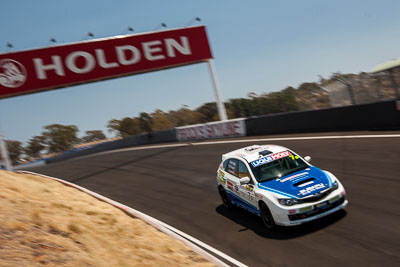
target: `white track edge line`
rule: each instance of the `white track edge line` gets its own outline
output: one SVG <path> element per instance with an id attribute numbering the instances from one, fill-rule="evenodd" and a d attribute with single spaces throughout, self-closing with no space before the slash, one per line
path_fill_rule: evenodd
<path id="1" fill-rule="evenodd" d="M 217 258 L 206 251 L 204 249 L 208 250 L 222 258 L 240 267 L 248 267 L 246 265 L 229 256 L 222 252 L 187 234 L 171 226 L 148 215 L 115 201 L 83 187 L 67 181 L 57 178 L 33 172 L 27 171 L 17 171 L 17 173 L 22 173 L 40 176 L 46 178 L 51 179 L 75 188 L 92 196 L 100 200 L 110 204 L 142 220 L 146 222 L 161 231 L 177 239 L 182 241 L 191 248 L 199 254 L 210 261 L 218 266 L 229 266 Z"/>

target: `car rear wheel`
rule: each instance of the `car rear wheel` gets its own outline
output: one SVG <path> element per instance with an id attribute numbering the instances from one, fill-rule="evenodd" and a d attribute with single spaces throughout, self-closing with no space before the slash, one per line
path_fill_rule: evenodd
<path id="1" fill-rule="evenodd" d="M 261 218 L 263 222 L 263 223 L 268 230 L 273 230 L 275 227 L 276 226 L 272 215 L 267 205 L 263 202 L 260 203 L 260 208 Z"/>
<path id="2" fill-rule="evenodd" d="M 219 186 L 218 189 L 220 196 L 224 206 L 227 208 L 232 208 L 233 205 L 232 204 L 228 197 L 226 192 L 224 188 L 221 186 Z"/>

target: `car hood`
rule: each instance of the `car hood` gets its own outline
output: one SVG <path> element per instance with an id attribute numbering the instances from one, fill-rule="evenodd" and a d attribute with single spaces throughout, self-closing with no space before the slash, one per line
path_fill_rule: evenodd
<path id="1" fill-rule="evenodd" d="M 295 173 L 293 173 L 283 177 L 265 182 L 259 184 L 259 188 L 273 192 L 287 197 L 294 198 L 301 198 L 306 197 L 327 189 L 331 186 L 332 182 L 326 173 L 320 169 L 316 167 L 310 166 L 310 167 Z"/>

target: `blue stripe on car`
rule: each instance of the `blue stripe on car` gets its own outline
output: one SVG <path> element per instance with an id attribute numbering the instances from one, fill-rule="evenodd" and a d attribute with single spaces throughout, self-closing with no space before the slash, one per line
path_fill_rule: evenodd
<path id="1" fill-rule="evenodd" d="M 268 187 L 264 186 L 260 184 L 258 184 L 259 188 L 264 189 L 268 191 L 276 193 L 289 197 L 293 198 L 297 198 L 297 196 L 296 196 L 282 192 Z"/>
<path id="2" fill-rule="evenodd" d="M 239 197 L 232 193 L 228 191 L 226 191 L 231 201 L 238 206 L 243 208 L 257 215 L 260 215 L 260 211 L 253 205 L 245 201 Z"/>

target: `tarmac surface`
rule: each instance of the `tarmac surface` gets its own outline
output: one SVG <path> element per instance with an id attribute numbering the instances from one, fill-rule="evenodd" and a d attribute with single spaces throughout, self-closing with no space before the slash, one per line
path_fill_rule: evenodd
<path id="1" fill-rule="evenodd" d="M 243 141 L 247 139 L 283 137 L 316 136 L 311 134 L 255 137 L 240 139 L 239 143 L 211 143 L 137 150 L 130 149 L 82 157 L 31 169 L 33 171 L 70 181 L 152 216 L 198 239 L 240 261 L 251 266 L 400 266 L 400 137 L 386 138 L 343 138 L 335 139 L 268 141 Z M 281 227 L 275 232 L 267 232 L 258 217 L 240 209 L 229 210 L 223 206 L 218 194 L 216 184 L 216 171 L 221 159 L 221 154 L 255 143 L 260 144 L 272 143 L 285 146 L 304 156 L 308 155 L 312 157 L 312 164 L 335 174 L 345 187 L 349 203 L 346 209 L 305 225 L 290 227 Z M 400 134 L 400 132 L 349 132 L 345 133 L 324 133 L 317 136 L 366 134 Z"/>

